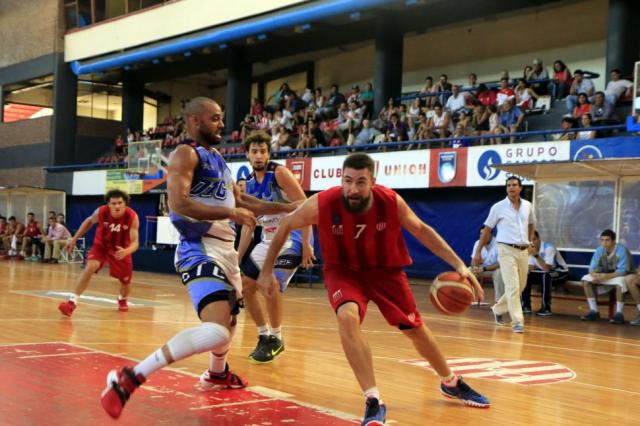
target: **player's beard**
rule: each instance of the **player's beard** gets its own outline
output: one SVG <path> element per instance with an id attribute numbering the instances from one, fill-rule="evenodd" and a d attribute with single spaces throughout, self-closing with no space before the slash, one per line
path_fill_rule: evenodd
<path id="1" fill-rule="evenodd" d="M 216 145 L 220 143 L 222 139 L 221 138 L 219 133 L 214 133 L 209 130 L 202 127 L 199 130 L 201 140 L 205 142 L 210 145 Z"/>
<path id="2" fill-rule="evenodd" d="M 260 164 L 256 164 L 252 165 L 253 170 L 256 171 L 263 171 L 265 168 L 265 164 L 267 163 L 258 163 Z"/>
<path id="3" fill-rule="evenodd" d="M 344 208 L 351 213 L 358 214 L 365 212 L 369 208 L 371 199 L 371 194 L 367 197 L 362 197 L 357 199 L 355 198 L 350 198 L 342 196 Z"/>

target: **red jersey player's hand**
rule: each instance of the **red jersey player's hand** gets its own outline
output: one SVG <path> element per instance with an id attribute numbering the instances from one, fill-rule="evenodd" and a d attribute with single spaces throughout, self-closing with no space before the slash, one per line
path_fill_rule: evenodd
<path id="1" fill-rule="evenodd" d="M 314 263 L 313 263 L 316 259 L 313 246 L 310 244 L 305 244 L 307 243 L 303 244 L 302 257 L 301 265 L 303 268 L 307 268 L 312 267 Z"/>
<path id="2" fill-rule="evenodd" d="M 482 302 L 484 299 L 484 292 L 482 288 L 474 274 L 466 266 L 462 266 L 464 267 L 459 268 L 457 272 L 462 276 L 467 278 L 471 282 L 473 289 L 474 287 L 474 292 L 476 296 L 477 302 Z"/>
<path id="3" fill-rule="evenodd" d="M 123 248 L 119 246 L 116 246 L 116 250 L 114 255 L 116 259 L 117 260 L 121 260 L 127 256 L 127 254 L 126 249 Z"/>

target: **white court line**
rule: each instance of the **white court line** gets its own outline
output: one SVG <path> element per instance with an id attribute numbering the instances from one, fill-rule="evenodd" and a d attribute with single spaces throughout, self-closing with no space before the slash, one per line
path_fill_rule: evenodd
<path id="1" fill-rule="evenodd" d="M 206 410 L 214 408 L 227 407 L 232 406 L 245 405 L 259 403 L 264 402 L 275 401 L 278 399 L 270 398 L 265 399 L 253 400 L 225 403 L 210 405 L 189 408 L 190 411 Z"/>

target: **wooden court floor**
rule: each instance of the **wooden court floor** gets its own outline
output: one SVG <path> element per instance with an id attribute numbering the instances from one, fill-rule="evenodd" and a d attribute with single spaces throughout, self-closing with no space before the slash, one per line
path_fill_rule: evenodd
<path id="1" fill-rule="evenodd" d="M 471 385 L 491 399 L 492 407 L 484 410 L 465 407 L 440 395 L 438 378 L 421 362 L 407 339 L 399 332 L 389 327 L 372 305 L 363 326 L 372 349 L 379 388 L 388 409 L 388 424 L 404 425 L 455 424 L 552 425 L 639 425 L 640 418 L 640 327 L 610 325 L 605 321 L 584 324 L 576 317 L 586 309 L 578 301 L 554 302 L 554 316 L 546 318 L 528 317 L 525 335 L 513 334 L 509 328 L 494 326 L 488 307 L 474 307 L 462 316 L 450 317 L 438 314 L 427 300 L 428 286 L 416 285 L 414 291 L 426 323 L 433 331 L 446 355 Z M 99 305 L 101 297 L 108 299 L 117 293 L 117 283 L 102 272 L 94 278 L 88 292 L 99 302 L 82 302 L 71 319 L 62 316 L 57 309 L 56 292 L 70 291 L 80 270 L 78 265 L 46 265 L 27 262 L 0 261 L 0 348 L 29 343 L 64 342 L 99 352 L 139 360 L 184 328 L 198 324 L 185 290 L 176 276 L 139 272 L 134 275 L 132 297 L 152 306 L 133 306 L 128 313 L 118 313 L 114 306 Z M 253 365 L 246 356 L 256 344 L 256 331 L 250 319 L 242 312 L 229 360 L 233 369 L 248 379 L 250 385 L 284 393 L 302 404 L 337 413 L 358 425 L 365 404 L 341 348 L 335 322 L 323 288 L 319 284 L 312 288 L 289 288 L 284 297 L 284 339 L 287 350 L 270 365 Z M 72 387 L 71 394 L 56 401 L 69 406 L 54 418 L 33 418 L 30 407 L 18 407 L 23 414 L 8 418 L 0 396 L 0 424 L 86 424 L 86 418 L 73 415 L 86 409 L 75 404 Z M 185 409 L 178 424 L 289 424 L 293 421 L 271 422 L 267 414 L 261 422 L 234 420 L 204 422 Z M 207 355 L 198 355 L 171 366 L 195 379 L 207 366 Z M 0 363 L 0 380 L 6 393 L 21 387 L 19 376 L 9 371 L 10 365 Z M 95 406 L 99 406 L 99 395 L 107 369 L 81 372 L 95 382 Z M 28 373 L 50 381 L 55 364 L 37 363 Z M 97 410 L 92 424 L 114 424 Z M 145 403 L 134 394 L 128 406 Z M 73 369 L 74 357 L 67 357 L 64 367 Z M 148 419 L 135 424 L 168 424 Z M 634 309 L 627 307 L 627 318 L 635 317 Z M 51 396 L 42 395 L 42 403 L 52 403 Z M 127 425 L 127 407 L 120 422 Z M 297 419 L 294 424 L 307 424 L 304 420 Z M 534 310 L 540 301 L 534 298 Z"/>

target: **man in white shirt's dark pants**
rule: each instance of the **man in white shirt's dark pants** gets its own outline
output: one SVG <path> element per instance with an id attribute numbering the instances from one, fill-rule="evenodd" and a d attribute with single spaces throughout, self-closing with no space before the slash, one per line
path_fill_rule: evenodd
<path id="1" fill-rule="evenodd" d="M 485 222 L 485 227 L 481 235 L 479 247 L 483 246 L 490 240 L 492 229 L 497 226 L 498 258 L 502 277 L 504 282 L 505 292 L 492 308 L 497 325 L 504 325 L 501 316 L 508 312 L 511 318 L 512 330 L 517 333 L 524 333 L 524 321 L 520 297 L 522 291 L 526 285 L 528 270 L 528 250 L 534 235 L 536 219 L 530 202 L 521 198 L 522 185 L 521 178 L 514 176 L 509 176 L 506 181 L 506 187 L 507 197 L 493 205 Z M 479 264 L 481 260 L 480 250 L 476 250 L 473 260 L 473 264 Z"/>

